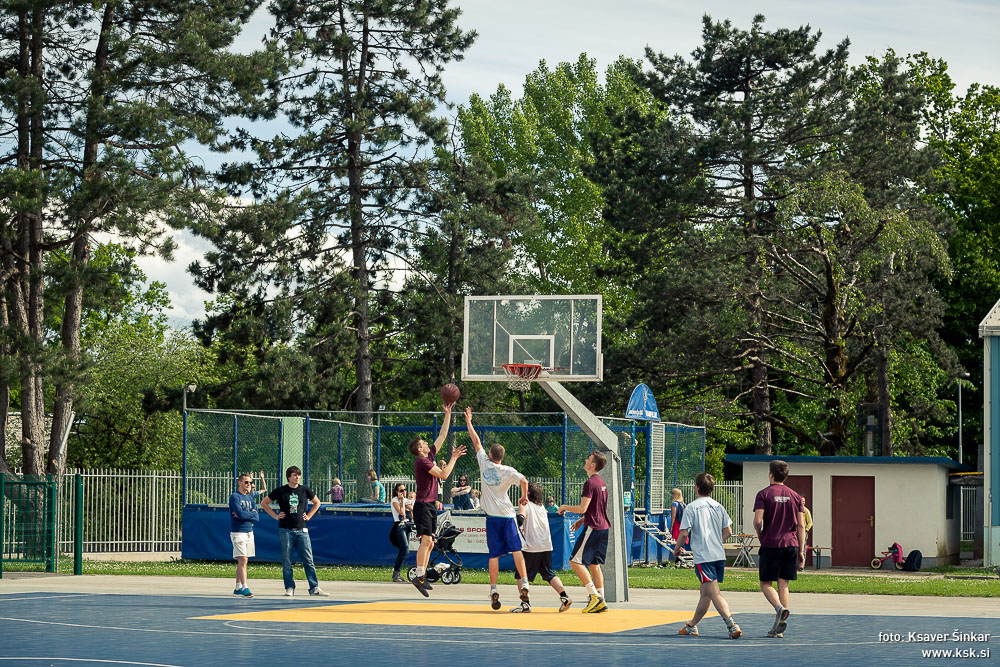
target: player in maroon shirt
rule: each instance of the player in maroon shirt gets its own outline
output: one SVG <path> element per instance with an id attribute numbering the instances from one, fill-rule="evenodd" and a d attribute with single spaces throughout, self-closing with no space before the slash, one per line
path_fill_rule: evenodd
<path id="1" fill-rule="evenodd" d="M 422 595 L 429 597 L 428 591 L 432 589 L 426 578 L 426 570 L 433 544 L 437 515 L 437 500 L 438 480 L 444 480 L 450 475 L 458 458 L 466 453 L 466 448 L 462 446 L 454 447 L 449 462 L 442 468 L 435 463 L 435 455 L 444 442 L 450 430 L 453 404 L 443 405 L 444 416 L 439 433 L 432 447 L 421 438 L 416 438 L 409 443 L 408 449 L 415 458 L 414 466 L 417 491 L 412 513 L 420 543 L 416 558 L 416 575 L 413 584 Z"/>
<path id="2" fill-rule="evenodd" d="M 801 497 L 783 483 L 789 474 L 788 464 L 780 460 L 772 460 L 769 466 L 770 486 L 757 493 L 754 505 L 754 527 L 760 544 L 759 553 L 759 577 L 761 590 L 768 602 L 774 607 L 776 615 L 774 627 L 767 633 L 768 637 L 782 637 L 787 625 L 789 613 L 789 580 L 796 580 L 798 569 L 805 564 L 806 549 L 803 504 Z M 775 580 L 778 584 L 777 592 L 772 584 Z"/>
<path id="3" fill-rule="evenodd" d="M 561 515 L 566 512 L 583 513 L 582 517 L 571 525 L 574 532 L 582 523 L 584 528 L 578 536 L 571 555 L 570 564 L 589 594 L 589 601 L 582 613 L 600 613 L 608 609 L 604 599 L 604 578 L 600 565 L 605 562 L 609 525 L 607 515 L 608 492 L 605 482 L 598 474 L 607 464 L 607 459 L 602 453 L 595 451 L 585 460 L 584 469 L 588 475 L 588 479 L 583 488 L 581 502 L 578 506 L 561 505 L 558 510 Z"/>

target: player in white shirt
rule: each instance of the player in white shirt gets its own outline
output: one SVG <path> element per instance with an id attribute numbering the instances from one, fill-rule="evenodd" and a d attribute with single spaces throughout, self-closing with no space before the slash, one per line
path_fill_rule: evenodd
<path id="1" fill-rule="evenodd" d="M 539 483 L 533 482 L 528 485 L 528 503 L 520 506 L 517 512 L 525 518 L 521 528 L 524 557 L 528 582 L 532 582 L 538 573 L 560 596 L 560 612 L 567 610 L 572 604 L 560 579 L 552 569 L 551 559 L 553 548 L 548 519 L 548 512 L 543 505 L 544 489 Z M 522 580 L 518 579 L 518 586 L 522 587 Z"/>
<path id="2" fill-rule="evenodd" d="M 512 553 L 518 575 L 523 584 L 520 588 L 521 605 L 510 610 L 514 612 L 530 612 L 529 588 L 521 542 L 516 523 L 516 512 L 508 495 L 509 488 L 518 483 L 522 491 L 520 502 L 522 506 L 527 504 L 528 480 L 514 468 L 501 464 L 506 451 L 500 444 L 493 444 L 488 456 L 473 426 L 471 407 L 466 407 L 465 414 L 467 429 L 473 444 L 482 479 L 481 507 L 487 514 L 486 529 L 489 552 L 490 595 L 492 608 L 497 611 L 501 607 L 497 585 L 499 570 L 499 557 Z"/>
<path id="3" fill-rule="evenodd" d="M 690 535 L 690 545 L 700 586 L 700 595 L 693 618 L 678 633 L 682 635 L 699 636 L 697 625 L 707 612 L 712 603 L 728 627 L 729 638 L 736 639 L 743 635 L 739 625 L 734 622 L 727 602 L 721 594 L 719 586 L 724 580 L 725 562 L 724 540 L 732 534 L 732 521 L 724 507 L 711 497 L 714 487 L 714 478 L 709 473 L 701 472 L 695 478 L 697 499 L 686 507 L 681 521 L 677 544 L 682 546 Z"/>

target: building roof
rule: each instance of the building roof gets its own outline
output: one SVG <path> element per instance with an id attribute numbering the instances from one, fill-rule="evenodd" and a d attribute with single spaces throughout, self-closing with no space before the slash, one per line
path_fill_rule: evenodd
<path id="1" fill-rule="evenodd" d="M 1000 300 L 992 306 L 989 312 L 979 325 L 979 333 L 980 337 L 992 336 L 996 336 L 1000 335 Z"/>
<path id="2" fill-rule="evenodd" d="M 895 457 L 875 456 L 871 457 L 851 456 L 806 456 L 796 455 L 792 456 L 762 455 L 726 455 L 726 462 L 743 465 L 742 464 L 752 462 L 768 462 L 774 460 L 783 460 L 789 463 L 837 463 L 868 464 L 930 464 L 939 465 L 949 469 L 965 472 L 974 471 L 970 467 L 946 457 Z"/>

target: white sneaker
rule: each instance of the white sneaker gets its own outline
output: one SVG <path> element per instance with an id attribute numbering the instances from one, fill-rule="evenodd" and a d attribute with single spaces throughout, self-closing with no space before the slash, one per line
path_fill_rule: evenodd
<path id="1" fill-rule="evenodd" d="M 324 591 L 317 586 L 317 587 L 309 591 L 309 595 L 314 596 L 328 597 L 331 595 Z"/>
<path id="2" fill-rule="evenodd" d="M 286 588 L 285 591 L 285 596 L 289 597 L 293 597 L 294 595 L 294 589 L 292 588 Z"/>

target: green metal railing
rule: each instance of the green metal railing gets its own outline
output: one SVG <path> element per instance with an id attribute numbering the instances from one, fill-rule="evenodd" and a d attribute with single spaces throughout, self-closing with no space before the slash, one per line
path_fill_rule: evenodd
<path id="1" fill-rule="evenodd" d="M 58 572 L 57 524 L 59 483 L 54 475 L 36 476 L 15 476 L 0 474 L 0 577 L 3 576 L 4 563 L 20 564 L 25 563 L 42 564 L 46 572 Z M 82 493 L 83 489 L 81 475 L 75 475 L 74 496 L 76 526 L 74 574 L 82 574 Z"/>

